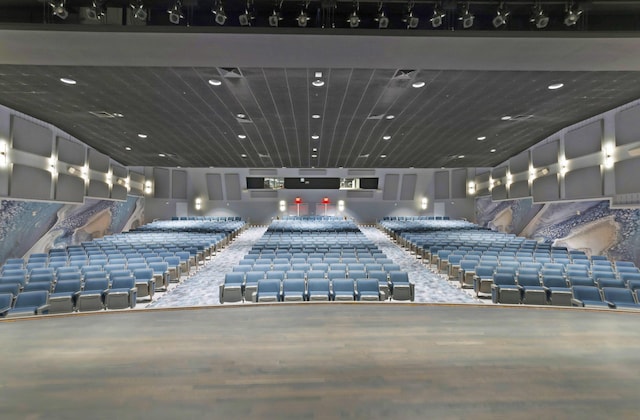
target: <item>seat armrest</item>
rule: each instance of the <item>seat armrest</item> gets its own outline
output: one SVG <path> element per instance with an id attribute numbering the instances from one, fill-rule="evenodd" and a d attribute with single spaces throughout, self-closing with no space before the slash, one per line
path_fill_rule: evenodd
<path id="1" fill-rule="evenodd" d="M 615 303 L 614 303 L 610 301 L 603 301 L 612 309 L 616 309 L 616 307 Z"/>
<path id="2" fill-rule="evenodd" d="M 581 300 L 573 298 L 571 300 L 572 306 L 584 307 L 584 303 Z"/>
<path id="3" fill-rule="evenodd" d="M 40 315 L 41 314 L 48 314 L 50 306 L 49 304 L 45 304 L 36 308 L 36 314 Z"/>

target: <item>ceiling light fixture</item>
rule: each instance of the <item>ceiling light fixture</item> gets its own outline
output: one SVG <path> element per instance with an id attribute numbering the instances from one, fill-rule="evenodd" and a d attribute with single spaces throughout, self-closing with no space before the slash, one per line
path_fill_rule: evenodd
<path id="1" fill-rule="evenodd" d="M 168 9 L 167 12 L 169 15 L 169 19 L 170 23 L 175 24 L 179 24 L 181 19 L 184 18 L 182 11 L 182 5 L 181 0 L 176 0 L 172 8 Z"/>
<path id="2" fill-rule="evenodd" d="M 274 9 L 272 13 L 269 17 L 268 19 L 269 25 L 273 27 L 277 27 L 279 26 L 279 22 L 284 19 L 281 16 L 280 12 Z"/>
<path id="3" fill-rule="evenodd" d="M 551 90 L 556 90 L 561 88 L 565 85 L 562 83 L 556 83 L 548 86 L 548 89 Z"/>
<path id="4" fill-rule="evenodd" d="M 462 12 L 458 19 L 462 21 L 463 27 L 464 29 L 468 29 L 472 27 L 474 23 L 475 16 L 470 12 L 469 8 L 470 6 L 468 1 L 463 7 Z"/>
<path id="5" fill-rule="evenodd" d="M 245 154 L 241 154 L 242 159 L 243 158 L 247 158 L 247 155 Z"/>
<path id="6" fill-rule="evenodd" d="M 139 132 L 138 137 L 142 139 L 145 139 L 149 136 L 146 134 L 140 133 Z"/>
<path id="7" fill-rule="evenodd" d="M 412 0 L 410 0 L 408 4 L 407 5 L 407 12 L 404 17 L 402 21 L 406 23 L 407 27 L 407 29 L 414 29 L 418 27 L 419 23 L 419 18 L 413 14 L 413 9 L 415 2 Z"/>
<path id="8" fill-rule="evenodd" d="M 316 158 L 319 156 L 316 154 L 312 154 L 311 156 L 312 158 Z"/>
<path id="9" fill-rule="evenodd" d="M 235 117 L 242 119 L 246 118 L 246 114 L 240 113 L 239 113 L 235 115 L 237 116 Z"/>
<path id="10" fill-rule="evenodd" d="M 567 26 L 572 26 L 576 25 L 583 11 L 578 5 L 578 7 L 574 6 L 574 2 L 570 0 L 570 2 L 566 4 L 565 10 L 566 12 L 564 20 L 564 24 Z"/>
<path id="11" fill-rule="evenodd" d="M 512 117 L 508 115 L 504 115 L 506 116 L 502 116 L 501 119 L 503 121 L 508 121 L 512 119 Z"/>
<path id="12" fill-rule="evenodd" d="M 390 140 L 391 138 L 391 136 L 389 135 L 385 135 L 381 138 L 384 140 Z"/>
<path id="13" fill-rule="evenodd" d="M 105 15 L 104 10 L 104 0 L 93 0 L 91 6 L 87 9 L 86 14 L 88 19 L 93 20 L 101 20 L 104 15 Z"/>
<path id="14" fill-rule="evenodd" d="M 162 153 L 159 153 L 158 156 L 163 158 L 166 157 L 166 154 Z"/>
<path id="15" fill-rule="evenodd" d="M 319 79 L 312 81 L 312 85 L 316 87 L 320 87 L 324 86 L 325 82 Z"/>
<path id="16" fill-rule="evenodd" d="M 359 2 L 354 0 L 353 5 L 353 10 L 349 17 L 347 21 L 349 24 L 351 28 L 356 28 L 358 27 L 360 23 L 360 19 L 358 15 L 359 7 Z"/>
<path id="17" fill-rule="evenodd" d="M 388 156 L 386 154 L 382 154 L 381 153 L 380 158 L 385 158 Z"/>
<path id="18" fill-rule="evenodd" d="M 431 24 L 433 28 L 437 28 L 441 26 L 443 22 L 443 18 L 447 15 L 446 14 L 442 8 L 441 3 L 439 2 L 435 4 L 431 19 L 430 20 Z"/>
<path id="19" fill-rule="evenodd" d="M 494 27 L 494 28 L 498 28 L 504 25 L 506 25 L 508 17 L 511 13 L 505 9 L 505 7 L 504 2 L 501 2 L 496 12 L 496 16 L 493 18 L 492 23 Z"/>
<path id="20" fill-rule="evenodd" d="M 309 2 L 307 2 L 304 7 L 296 18 L 297 23 L 299 27 L 306 27 L 308 22 L 310 19 L 307 13 L 307 9 L 309 4 Z"/>
<path id="21" fill-rule="evenodd" d="M 131 147 L 127 146 L 125 148 L 126 151 L 130 151 L 133 149 Z"/>
<path id="22" fill-rule="evenodd" d="M 378 28 L 380 29 L 384 29 L 388 28 L 389 24 L 389 18 L 385 15 L 385 11 L 383 9 L 383 4 L 381 1 L 378 6 L 378 13 L 375 19 L 374 20 L 379 23 L 378 24 Z"/>
<path id="23" fill-rule="evenodd" d="M 227 19 L 227 16 L 225 12 L 224 7 L 221 1 L 216 0 L 214 6 L 211 11 L 215 16 L 214 21 L 219 25 L 224 25 Z"/>
<path id="24" fill-rule="evenodd" d="M 314 119 L 319 119 L 322 117 L 318 114 L 313 114 L 312 117 Z"/>
<path id="25" fill-rule="evenodd" d="M 319 135 L 315 135 L 315 134 L 310 137 L 314 140 L 315 140 L 319 139 Z"/>
<path id="26" fill-rule="evenodd" d="M 427 84 L 423 81 L 418 81 L 420 82 L 414 82 L 412 85 L 413 88 L 421 88 L 425 86 Z"/>
<path id="27" fill-rule="evenodd" d="M 465 155 L 458 155 L 458 159 L 462 159 L 465 158 Z"/>
<path id="28" fill-rule="evenodd" d="M 220 80 L 216 79 L 209 79 L 208 82 L 210 85 L 215 86 L 219 86 L 223 83 Z"/>
<path id="29" fill-rule="evenodd" d="M 59 18 L 65 20 L 68 16 L 68 12 L 65 6 L 65 0 L 61 0 L 57 1 L 52 1 L 48 3 L 52 7 L 52 11 L 53 15 Z"/>
<path id="30" fill-rule="evenodd" d="M 130 4 L 131 9 L 132 7 L 133 13 L 133 17 L 138 20 L 142 21 L 146 21 L 148 14 L 146 10 L 145 8 L 144 10 L 143 0 L 132 0 Z"/>
<path id="31" fill-rule="evenodd" d="M 532 15 L 530 19 L 530 22 L 535 24 L 536 28 L 543 29 L 547 27 L 549 22 L 549 17 L 545 13 L 540 3 L 539 2 L 535 4 L 532 11 Z"/>
<path id="32" fill-rule="evenodd" d="M 486 136 L 481 136 L 477 137 L 478 142 L 479 141 L 482 141 L 486 139 Z"/>
<path id="33" fill-rule="evenodd" d="M 76 80 L 68 78 L 60 78 L 59 80 L 63 83 L 70 85 L 75 85 L 77 83 Z"/>
<path id="34" fill-rule="evenodd" d="M 243 134 L 238 134 L 237 138 L 238 137 L 240 139 L 246 139 L 247 136 Z"/>
<path id="35" fill-rule="evenodd" d="M 390 114 L 389 116 L 388 114 L 385 118 L 389 120 L 394 119 L 395 117 L 394 115 Z"/>
<path id="36" fill-rule="evenodd" d="M 252 0 L 247 0 L 247 2 L 244 13 L 240 15 L 239 16 L 239 22 L 241 26 L 251 26 L 251 21 L 256 18 L 253 14 L 252 9 Z"/>
<path id="37" fill-rule="evenodd" d="M 490 149 L 490 153 L 495 153 L 497 151 L 494 147 L 494 149 Z"/>

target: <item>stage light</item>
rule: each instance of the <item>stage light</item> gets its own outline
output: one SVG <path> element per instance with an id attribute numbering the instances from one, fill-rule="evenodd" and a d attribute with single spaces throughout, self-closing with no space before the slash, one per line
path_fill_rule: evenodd
<path id="1" fill-rule="evenodd" d="M 353 10 L 349 17 L 347 21 L 349 24 L 351 28 L 355 28 L 359 26 L 360 22 L 360 17 L 358 16 L 359 4 L 357 1 L 354 1 L 353 6 Z"/>
<path id="2" fill-rule="evenodd" d="M 296 20 L 299 27 L 306 27 L 308 22 L 310 19 L 307 14 L 305 10 L 301 10 L 300 14 L 297 16 Z"/>
<path id="3" fill-rule="evenodd" d="M 272 14 L 269 16 L 268 21 L 270 26 L 275 27 L 279 26 L 279 22 L 283 19 L 279 11 L 273 10 Z"/>
<path id="4" fill-rule="evenodd" d="M 48 3 L 52 7 L 52 11 L 53 15 L 58 17 L 59 18 L 65 20 L 68 16 L 68 12 L 66 8 L 65 7 L 65 0 L 61 0 L 54 2 L 52 1 Z"/>
<path id="5" fill-rule="evenodd" d="M 96 0 L 92 1 L 92 6 L 88 8 L 86 14 L 88 19 L 93 20 L 101 20 L 105 13 L 104 12 L 104 1 L 99 0 Z"/>
<path id="6" fill-rule="evenodd" d="M 182 7 L 181 0 L 176 0 L 173 7 L 172 8 L 167 10 L 167 12 L 169 15 L 169 21 L 173 24 L 179 24 L 181 19 L 185 17 L 183 16 L 182 11 Z"/>
<path id="7" fill-rule="evenodd" d="M 384 29 L 388 28 L 389 24 L 389 19 L 386 15 L 385 17 L 385 13 L 382 9 L 374 20 L 378 22 L 378 26 L 380 29 Z"/>
<path id="8" fill-rule="evenodd" d="M 496 12 L 496 16 L 493 18 L 492 23 L 495 29 L 506 24 L 507 23 L 507 19 L 510 13 L 510 12 L 505 9 L 504 6 L 504 2 L 501 2 Z"/>
<path id="9" fill-rule="evenodd" d="M 467 2 L 463 9 L 461 16 L 458 19 L 462 21 L 463 27 L 464 29 L 468 29 L 472 27 L 474 23 L 475 16 L 470 12 L 469 7 L 469 3 Z"/>
<path id="10" fill-rule="evenodd" d="M 202 204 L 202 199 L 198 197 L 198 198 L 195 199 L 195 209 L 197 210 L 201 210 Z"/>
<path id="11" fill-rule="evenodd" d="M 566 7 L 566 12 L 564 20 L 564 24 L 567 26 L 575 26 L 578 21 L 580 17 L 583 12 L 579 7 L 574 7 L 573 1 L 569 2 Z"/>
<path id="12" fill-rule="evenodd" d="M 533 9 L 532 15 L 530 19 L 530 22 L 535 24 L 536 28 L 541 29 L 546 28 L 549 22 L 549 17 L 545 13 L 542 8 L 541 4 L 536 4 Z"/>
<path id="13" fill-rule="evenodd" d="M 143 0 L 133 0 L 130 4 L 131 9 L 132 7 L 133 13 L 133 17 L 138 20 L 142 21 L 146 21 L 148 14 L 146 10 L 144 9 Z"/>
<path id="14" fill-rule="evenodd" d="M 251 5 L 252 0 L 247 0 L 247 2 L 244 13 L 239 16 L 239 22 L 241 26 L 251 26 L 251 21 L 256 18 L 253 16 L 252 9 L 252 3 Z"/>
<path id="15" fill-rule="evenodd" d="M 431 24 L 433 28 L 436 28 L 441 26 L 443 22 L 443 19 L 446 15 L 444 11 L 442 9 L 440 3 L 437 3 L 434 7 L 433 13 L 431 18 L 430 19 Z"/>
<path id="16" fill-rule="evenodd" d="M 226 13 L 222 4 L 223 3 L 216 2 L 216 6 L 210 11 L 215 15 L 215 22 L 219 25 L 223 25 L 226 23 L 227 17 Z"/>

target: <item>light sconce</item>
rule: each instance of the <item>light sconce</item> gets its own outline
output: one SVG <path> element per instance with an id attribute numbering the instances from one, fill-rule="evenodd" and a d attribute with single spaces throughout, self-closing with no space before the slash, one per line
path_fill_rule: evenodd
<path id="1" fill-rule="evenodd" d="M 535 169 L 531 166 L 529 170 L 529 181 L 533 181 L 536 177 L 537 173 Z"/>
<path id="2" fill-rule="evenodd" d="M 144 190 L 145 194 L 151 194 L 152 192 L 152 183 L 150 180 L 146 180 L 144 184 Z"/>
<path id="3" fill-rule="evenodd" d="M 57 157 L 53 156 L 49 159 L 49 170 L 55 177 L 57 174 Z"/>
<path id="4" fill-rule="evenodd" d="M 566 159 L 565 158 L 561 158 L 559 162 L 560 166 L 560 172 L 559 170 L 560 175 L 564 177 L 565 175 L 568 171 L 568 163 Z"/>
<path id="5" fill-rule="evenodd" d="M 285 212 L 286 210 L 286 202 L 285 200 L 281 200 L 279 203 L 279 211 L 281 212 Z"/>
<path id="6" fill-rule="evenodd" d="M 195 209 L 199 211 L 202 207 L 202 199 L 199 197 L 195 199 Z"/>
<path id="7" fill-rule="evenodd" d="M 89 169 L 87 165 L 86 165 L 81 168 L 81 177 L 86 181 L 88 181 L 89 175 L 88 177 Z"/>
<path id="8" fill-rule="evenodd" d="M 50 1 L 49 4 L 51 6 L 53 15 L 63 20 L 67 18 L 68 16 L 68 12 L 65 6 L 65 0 L 60 0 L 58 1 Z"/>
<path id="9" fill-rule="evenodd" d="M 8 164 L 8 150 L 7 143 L 4 141 L 0 141 L 0 167 L 6 167 Z"/>
<path id="10" fill-rule="evenodd" d="M 506 185 L 508 188 L 511 184 L 513 180 L 512 174 L 509 171 L 506 176 Z"/>
<path id="11" fill-rule="evenodd" d="M 614 164 L 613 154 L 614 150 L 612 144 L 608 144 L 604 147 L 603 151 L 604 155 L 604 167 L 607 169 L 613 168 Z"/>
<path id="12" fill-rule="evenodd" d="M 475 182 L 472 181 L 468 183 L 468 193 L 471 195 L 475 194 L 476 190 L 476 187 Z"/>
<path id="13" fill-rule="evenodd" d="M 106 183 L 110 186 L 112 186 L 113 176 L 112 177 L 112 172 L 108 172 L 105 177 Z"/>
<path id="14" fill-rule="evenodd" d="M 428 206 L 428 199 L 425 197 L 424 196 L 421 200 L 421 208 L 422 210 L 426 210 Z"/>
<path id="15" fill-rule="evenodd" d="M 138 20 L 142 21 L 146 21 L 148 16 L 148 14 L 144 7 L 143 0 L 133 0 L 130 4 L 131 9 L 132 7 L 133 13 L 133 17 Z"/>
<path id="16" fill-rule="evenodd" d="M 494 182 L 493 178 L 490 177 L 489 179 L 489 183 L 488 190 L 491 191 L 492 191 L 493 188 L 495 184 L 494 185 L 495 181 Z"/>
<path id="17" fill-rule="evenodd" d="M 345 209 L 345 204 L 344 200 L 339 200 L 338 203 L 338 210 L 339 212 L 343 212 Z"/>

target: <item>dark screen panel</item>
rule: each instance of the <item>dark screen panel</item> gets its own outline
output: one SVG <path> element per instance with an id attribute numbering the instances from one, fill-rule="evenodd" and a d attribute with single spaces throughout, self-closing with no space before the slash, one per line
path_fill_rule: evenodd
<path id="1" fill-rule="evenodd" d="M 246 180 L 247 185 L 247 189 L 264 189 L 265 187 L 264 182 L 264 178 L 262 177 L 247 177 Z"/>
<path id="2" fill-rule="evenodd" d="M 363 189 L 378 189 L 378 178 L 360 178 L 360 188 Z"/>
<path id="3" fill-rule="evenodd" d="M 284 178 L 284 188 L 287 189 L 340 189 L 340 178 L 314 178 L 298 177 L 296 178 Z"/>

